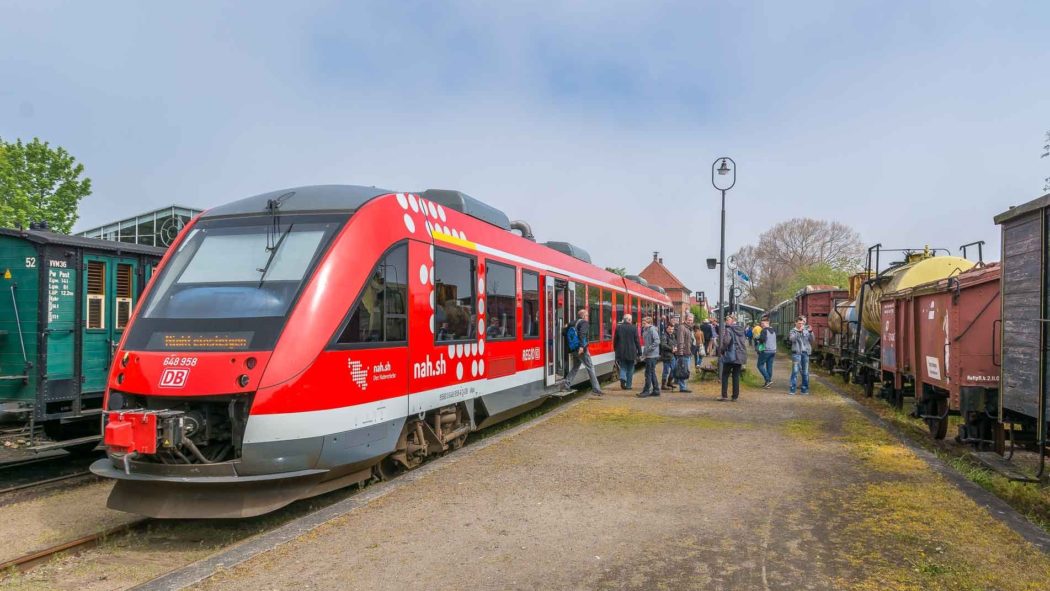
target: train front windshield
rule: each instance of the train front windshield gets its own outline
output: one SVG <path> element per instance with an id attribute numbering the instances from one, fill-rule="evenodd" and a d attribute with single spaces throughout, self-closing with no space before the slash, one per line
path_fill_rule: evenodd
<path id="1" fill-rule="evenodd" d="M 177 350 L 200 349 L 233 350 L 272 345 L 294 301 L 342 220 L 296 219 L 292 215 L 278 220 L 268 217 L 243 220 L 206 220 L 197 224 L 176 247 L 146 301 L 129 337 L 128 346 L 150 350 Z"/>

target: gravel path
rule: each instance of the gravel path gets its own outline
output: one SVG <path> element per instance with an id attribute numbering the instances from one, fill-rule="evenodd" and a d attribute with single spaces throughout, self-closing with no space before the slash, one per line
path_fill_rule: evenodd
<path id="1" fill-rule="evenodd" d="M 785 390 L 746 389 L 738 403 L 715 401 L 715 384 L 704 384 L 691 394 L 667 393 L 657 399 L 639 399 L 611 388 L 605 398 L 588 400 L 552 420 L 433 473 L 315 531 L 201 583 L 200 589 L 404 589 L 408 588 L 555 589 L 1050 589 L 1050 561 L 937 475 L 899 443 L 832 394 L 788 397 Z"/>

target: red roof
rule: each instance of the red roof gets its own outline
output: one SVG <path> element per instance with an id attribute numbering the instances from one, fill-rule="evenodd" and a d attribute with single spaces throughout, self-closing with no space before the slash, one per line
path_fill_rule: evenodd
<path id="1" fill-rule="evenodd" d="M 691 291 L 685 285 L 658 260 L 654 260 L 638 275 L 651 284 L 664 288 L 665 290 L 672 289 L 679 289 L 691 294 Z"/>

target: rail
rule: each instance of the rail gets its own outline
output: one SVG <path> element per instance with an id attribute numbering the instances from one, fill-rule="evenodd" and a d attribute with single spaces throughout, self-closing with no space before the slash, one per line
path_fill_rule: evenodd
<path id="1" fill-rule="evenodd" d="M 36 551 L 8 561 L 0 563 L 0 573 L 12 569 L 23 573 L 63 552 L 78 552 L 92 548 L 98 545 L 109 537 L 130 531 L 151 520 L 142 518 L 98 532 L 56 545 L 42 550 Z"/>

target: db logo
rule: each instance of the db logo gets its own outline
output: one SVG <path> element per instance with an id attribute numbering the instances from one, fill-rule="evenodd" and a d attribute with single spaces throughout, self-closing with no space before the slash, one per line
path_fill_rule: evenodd
<path id="1" fill-rule="evenodd" d="M 167 388 L 181 388 L 185 386 L 189 373 L 189 369 L 174 369 L 170 368 L 164 370 L 161 376 L 159 386 Z"/>

